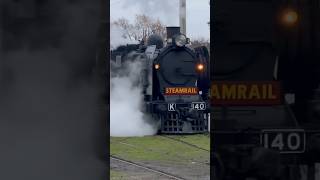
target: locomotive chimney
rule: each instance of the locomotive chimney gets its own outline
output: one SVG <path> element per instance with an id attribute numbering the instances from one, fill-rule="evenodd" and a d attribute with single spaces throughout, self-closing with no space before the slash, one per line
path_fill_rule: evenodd
<path id="1" fill-rule="evenodd" d="M 167 39 L 172 39 L 174 35 L 181 33 L 180 32 L 180 27 L 166 27 L 167 35 Z"/>
<path id="2" fill-rule="evenodd" d="M 186 35 L 186 0 L 180 0 L 179 3 L 179 21 L 181 29 L 180 33 L 181 31 L 181 33 Z"/>

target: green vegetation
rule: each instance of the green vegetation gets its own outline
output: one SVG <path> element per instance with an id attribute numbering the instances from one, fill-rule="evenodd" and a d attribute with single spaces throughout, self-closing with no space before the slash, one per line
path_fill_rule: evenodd
<path id="1" fill-rule="evenodd" d="M 181 140 L 189 143 L 195 145 L 199 147 L 207 150 L 210 151 L 210 135 L 208 134 L 202 134 L 198 135 L 192 135 L 176 136 L 169 136 L 176 139 L 180 139 Z"/>
<path id="2" fill-rule="evenodd" d="M 117 171 L 111 170 L 110 171 L 110 179 L 113 180 L 125 180 L 126 178 L 126 176 L 122 173 Z"/>
<path id="3" fill-rule="evenodd" d="M 148 136 L 144 137 L 134 137 L 124 138 L 114 137 L 110 137 L 110 154 L 127 160 L 147 162 L 169 163 L 173 163 L 178 164 L 185 163 L 193 161 L 198 161 L 200 162 L 209 161 L 210 153 L 187 145 L 164 137 L 158 136 Z M 182 140 L 208 150 L 210 149 L 210 139 L 209 135 L 186 135 L 182 136 L 169 136 L 171 137 Z"/>

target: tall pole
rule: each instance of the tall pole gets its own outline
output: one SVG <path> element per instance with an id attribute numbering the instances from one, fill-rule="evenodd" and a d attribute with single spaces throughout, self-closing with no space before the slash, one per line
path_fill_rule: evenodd
<path id="1" fill-rule="evenodd" d="M 180 31 L 181 33 L 186 35 L 186 0 L 180 0 L 179 5 L 179 14 L 181 15 L 179 15 Z"/>

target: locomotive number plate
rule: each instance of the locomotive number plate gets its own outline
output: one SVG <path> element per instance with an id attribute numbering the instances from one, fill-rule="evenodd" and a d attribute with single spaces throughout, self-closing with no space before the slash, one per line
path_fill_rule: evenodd
<path id="1" fill-rule="evenodd" d="M 191 108 L 197 110 L 205 110 L 206 108 L 206 103 L 202 102 L 194 102 L 191 104 Z"/>
<path id="2" fill-rule="evenodd" d="M 305 150 L 306 137 L 305 132 L 303 129 L 270 129 L 266 130 L 262 130 L 260 137 L 260 142 L 263 147 L 279 151 L 281 153 L 303 153 Z"/>

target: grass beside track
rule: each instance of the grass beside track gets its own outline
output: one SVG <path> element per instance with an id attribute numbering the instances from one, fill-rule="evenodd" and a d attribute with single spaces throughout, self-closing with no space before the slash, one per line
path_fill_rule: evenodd
<path id="1" fill-rule="evenodd" d="M 126 180 L 127 179 L 126 175 L 120 172 L 112 170 L 110 170 L 110 178 L 111 176 L 110 180 Z"/>
<path id="2" fill-rule="evenodd" d="M 200 165 L 208 167 L 207 165 L 210 161 L 210 153 L 206 151 L 202 150 L 181 142 L 177 141 L 161 136 L 146 136 L 144 137 L 110 137 L 110 154 L 117 157 L 127 160 L 143 164 L 147 166 L 152 164 L 161 167 L 167 167 L 174 168 L 178 170 L 182 167 L 187 167 L 196 166 Z M 172 138 L 180 140 L 207 150 L 210 150 L 210 136 L 201 134 L 197 135 L 165 135 Z M 136 176 L 131 172 L 114 169 L 111 169 L 110 178 L 112 180 L 126 180 Z M 184 171 L 179 173 L 185 173 Z"/>
<path id="3" fill-rule="evenodd" d="M 210 135 L 208 134 L 204 134 L 206 135 L 190 135 L 174 136 L 168 136 L 170 137 L 184 141 L 197 146 L 200 148 L 202 148 L 206 150 L 210 151 Z"/>
<path id="4" fill-rule="evenodd" d="M 178 163 L 183 163 L 188 162 L 194 160 L 203 162 L 208 161 L 210 156 L 208 152 L 203 151 L 179 142 L 175 141 L 159 136 L 147 136 L 145 137 L 131 137 L 127 138 L 119 137 L 110 137 L 110 154 L 121 158 L 133 161 L 153 162 Z M 185 135 L 181 136 L 169 136 L 181 140 L 208 150 L 210 150 L 210 139 L 209 135 Z"/>

